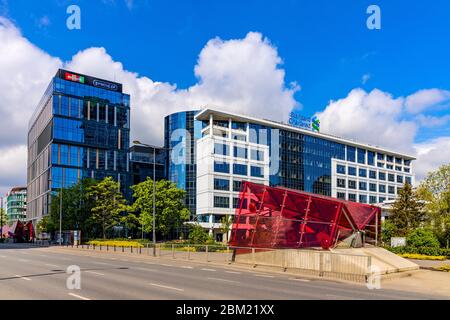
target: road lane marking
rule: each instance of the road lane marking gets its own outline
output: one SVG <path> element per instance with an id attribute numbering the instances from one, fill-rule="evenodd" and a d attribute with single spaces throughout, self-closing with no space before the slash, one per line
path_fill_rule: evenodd
<path id="1" fill-rule="evenodd" d="M 180 266 L 180 268 L 189 269 L 193 269 L 193 267 L 191 266 Z"/>
<path id="2" fill-rule="evenodd" d="M 206 279 L 219 281 L 226 282 L 235 283 L 239 283 L 241 282 L 231 280 L 218 278 L 209 277 Z"/>
<path id="3" fill-rule="evenodd" d="M 45 264 L 46 266 L 55 267 L 59 267 L 59 265 L 51 264 Z"/>
<path id="4" fill-rule="evenodd" d="M 226 273 L 235 274 L 241 274 L 241 272 L 233 271 L 225 271 Z"/>
<path id="5" fill-rule="evenodd" d="M 254 276 L 259 277 L 275 278 L 274 277 L 274 276 L 263 274 L 254 274 Z"/>
<path id="6" fill-rule="evenodd" d="M 132 268 L 135 269 L 145 271 L 155 272 L 157 270 L 145 268 L 135 267 L 136 268 Z"/>
<path id="7" fill-rule="evenodd" d="M 211 272 L 217 271 L 215 269 L 203 268 L 200 270 L 207 271 L 213 271 Z"/>
<path id="8" fill-rule="evenodd" d="M 104 276 L 104 274 L 98 272 L 92 271 L 84 271 L 84 272 L 93 274 L 97 275 Z"/>
<path id="9" fill-rule="evenodd" d="M 291 280 L 303 282 L 310 282 L 310 280 L 306 279 L 291 278 L 288 279 Z"/>
<path id="10" fill-rule="evenodd" d="M 174 265 L 166 264 L 160 264 L 163 266 L 171 267 Z"/>
<path id="11" fill-rule="evenodd" d="M 100 262 L 93 261 L 92 263 L 95 264 L 104 265 L 108 265 L 108 263 Z"/>
<path id="12" fill-rule="evenodd" d="M 82 300 L 92 300 L 90 299 L 85 297 L 72 293 L 68 293 L 68 295 L 75 297 Z"/>
<path id="13" fill-rule="evenodd" d="M 30 280 L 32 279 L 18 275 L 15 275 L 15 277 L 28 281 L 32 281 Z"/>
<path id="14" fill-rule="evenodd" d="M 184 291 L 184 289 L 178 288 L 173 287 L 159 284 L 152 283 L 148 283 L 151 285 L 157 287 L 159 287 L 172 290 L 179 291 Z"/>

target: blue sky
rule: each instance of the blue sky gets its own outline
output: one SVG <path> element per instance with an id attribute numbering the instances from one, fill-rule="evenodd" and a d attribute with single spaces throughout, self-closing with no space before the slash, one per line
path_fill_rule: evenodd
<path id="1" fill-rule="evenodd" d="M 186 87 L 196 82 L 193 70 L 199 52 L 208 40 L 217 36 L 223 39 L 243 38 L 248 31 L 257 31 L 268 37 L 283 59 L 287 82 L 297 81 L 303 89 L 296 94 L 296 99 L 303 104 L 305 114 L 309 115 L 326 105 L 329 100 L 343 97 L 354 87 L 361 86 L 367 90 L 380 88 L 397 96 L 410 94 L 419 89 L 431 87 L 450 88 L 450 44 L 448 40 L 450 1 L 355 1 L 351 0 L 331 1 L 326 0 L 310 1 L 266 1 L 258 0 L 236 1 L 200 0 L 166 1 L 134 0 L 129 8 L 122 0 L 86 1 L 45 0 L 41 1 L 15 0 L 8 3 L 8 12 L 28 39 L 51 54 L 68 61 L 78 50 L 93 46 L 104 46 L 113 57 L 123 63 L 125 68 L 160 81 L 175 83 L 180 87 Z M 78 4 L 82 11 L 82 30 L 74 32 L 64 27 L 67 16 L 64 9 L 70 4 Z M 382 9 L 382 29 L 378 31 L 366 29 L 366 8 L 374 2 Z M 38 20 L 45 16 L 49 18 L 50 25 L 38 27 Z M 360 80 L 364 74 L 370 74 L 370 78 L 364 86 Z"/>
<path id="2" fill-rule="evenodd" d="M 96 0 L 0 0 L 0 151 L 0 191 L 25 182 L 27 121 L 56 69 L 62 67 L 104 78 L 117 77 L 132 96 L 131 137 L 151 143 L 162 143 L 162 116 L 183 109 L 197 109 L 209 103 L 222 106 L 229 110 L 286 122 L 290 111 L 298 107 L 305 116 L 319 115 L 323 132 L 406 152 L 417 157 L 416 172 L 419 179 L 450 159 L 450 1 L 350 0 L 280 1 L 238 0 Z M 81 30 L 70 30 L 66 27 L 67 7 L 74 4 L 81 8 Z M 381 30 L 369 30 L 366 25 L 367 9 L 373 3 L 381 8 Z"/>

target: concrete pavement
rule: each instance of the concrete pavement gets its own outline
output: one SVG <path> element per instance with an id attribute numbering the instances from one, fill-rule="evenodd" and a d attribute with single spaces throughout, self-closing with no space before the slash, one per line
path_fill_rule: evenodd
<path id="1" fill-rule="evenodd" d="M 155 258 L 145 258 L 117 253 L 102 254 L 77 250 L 66 250 L 59 248 L 43 248 L 20 245 L 5 244 L 0 246 L 0 299 L 76 299 L 80 300 L 103 299 L 215 299 L 223 300 L 232 299 L 244 300 L 259 299 L 439 299 L 444 296 L 394 290 L 390 289 L 370 290 L 364 285 L 352 284 L 296 277 L 281 274 L 257 271 L 229 266 L 210 265 L 179 260 L 167 260 Z M 70 290 L 66 288 L 66 281 L 69 276 L 66 272 L 66 268 L 71 265 L 78 265 L 81 269 L 81 290 Z"/>

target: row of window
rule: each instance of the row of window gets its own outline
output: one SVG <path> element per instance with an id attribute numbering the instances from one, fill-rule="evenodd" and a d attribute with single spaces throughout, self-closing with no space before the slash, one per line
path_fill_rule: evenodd
<path id="1" fill-rule="evenodd" d="M 225 191 L 230 191 L 230 181 L 229 179 L 219 178 L 214 178 L 214 190 Z M 233 184 L 233 190 L 234 192 L 238 192 L 241 190 L 242 182 L 243 181 L 235 181 L 234 179 Z"/>
<path id="2" fill-rule="evenodd" d="M 346 197 L 346 193 L 344 192 L 338 192 L 337 194 L 337 198 L 339 199 L 362 203 L 367 203 L 371 204 L 382 203 L 386 200 L 386 197 L 378 197 L 374 195 L 370 195 L 360 194 L 358 197 L 356 194 L 352 193 L 348 193 L 348 197 Z M 390 201 L 394 198 L 389 198 Z"/>
<path id="3" fill-rule="evenodd" d="M 402 175 L 397 174 L 396 178 L 395 174 L 387 173 L 379 171 L 378 174 L 378 179 L 381 180 L 386 181 L 386 177 L 389 182 L 405 183 L 404 182 L 411 184 L 411 177 L 405 177 Z M 368 170 L 364 168 L 359 168 L 358 170 L 354 167 L 348 166 L 347 171 L 349 175 L 353 176 L 357 176 L 366 178 L 368 175 L 370 179 L 377 179 L 377 172 L 372 170 Z M 346 174 L 346 166 L 338 164 L 335 171 L 339 174 Z"/>
<path id="4" fill-rule="evenodd" d="M 341 188 L 356 189 L 362 190 L 364 191 L 368 190 L 373 192 L 377 192 L 377 188 L 379 193 L 386 193 L 386 189 L 389 194 L 395 194 L 395 186 L 390 186 L 392 185 L 387 186 L 387 190 L 385 184 L 378 184 L 378 188 L 376 183 L 368 183 L 364 181 L 360 181 L 358 184 L 358 182 L 354 180 L 350 180 L 350 178 L 347 182 L 346 179 L 338 178 L 337 179 L 337 187 Z"/>
<path id="5" fill-rule="evenodd" d="M 216 196 L 215 194 L 214 199 L 214 207 L 217 208 L 230 208 L 230 198 L 225 196 Z M 238 208 L 239 206 L 239 198 L 234 197 L 233 200 L 232 208 Z"/>
<path id="6" fill-rule="evenodd" d="M 352 146 L 347 146 L 346 149 L 347 161 L 356 162 L 363 164 L 366 164 L 370 165 L 375 166 L 375 151 L 367 151 L 361 148 L 357 148 Z M 396 156 L 394 160 L 394 156 L 382 154 L 383 153 L 376 153 L 376 159 L 380 161 L 385 161 L 393 164 L 395 159 L 395 164 L 410 166 L 411 161 L 397 157 Z M 367 155 L 367 163 L 366 160 L 366 153 Z M 378 166 L 382 164 L 378 163 Z"/>
<path id="7" fill-rule="evenodd" d="M 216 162 L 215 160 L 214 165 L 214 172 L 221 173 L 230 173 L 230 164 L 226 162 Z M 245 176 L 249 175 L 248 174 L 248 166 L 245 164 L 240 164 L 234 163 L 233 166 L 233 174 Z M 263 178 L 264 176 L 263 168 L 258 166 L 250 166 L 250 175 L 253 177 Z"/>
<path id="8" fill-rule="evenodd" d="M 226 156 L 230 156 L 230 146 L 226 144 L 220 143 L 215 143 L 214 148 L 214 154 Z M 237 158 L 248 159 L 248 148 L 245 147 L 235 146 L 233 148 L 233 156 Z M 252 149 L 250 151 L 250 158 L 251 160 L 262 161 L 264 160 L 264 151 L 260 150 Z"/>

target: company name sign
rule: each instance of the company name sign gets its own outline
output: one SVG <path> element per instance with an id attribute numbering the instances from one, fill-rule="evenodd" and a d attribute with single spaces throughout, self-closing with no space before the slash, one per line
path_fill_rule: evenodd
<path id="1" fill-rule="evenodd" d="M 78 74 L 60 69 L 59 73 L 59 77 L 65 80 L 89 85 L 111 91 L 122 92 L 122 85 L 117 83 L 106 81 L 83 75 Z"/>
<path id="2" fill-rule="evenodd" d="M 315 131 L 320 132 L 320 120 L 315 116 L 311 118 L 304 117 L 299 114 L 299 113 L 295 112 L 291 112 L 289 118 L 289 124 L 296 127 L 312 131 Z"/>

